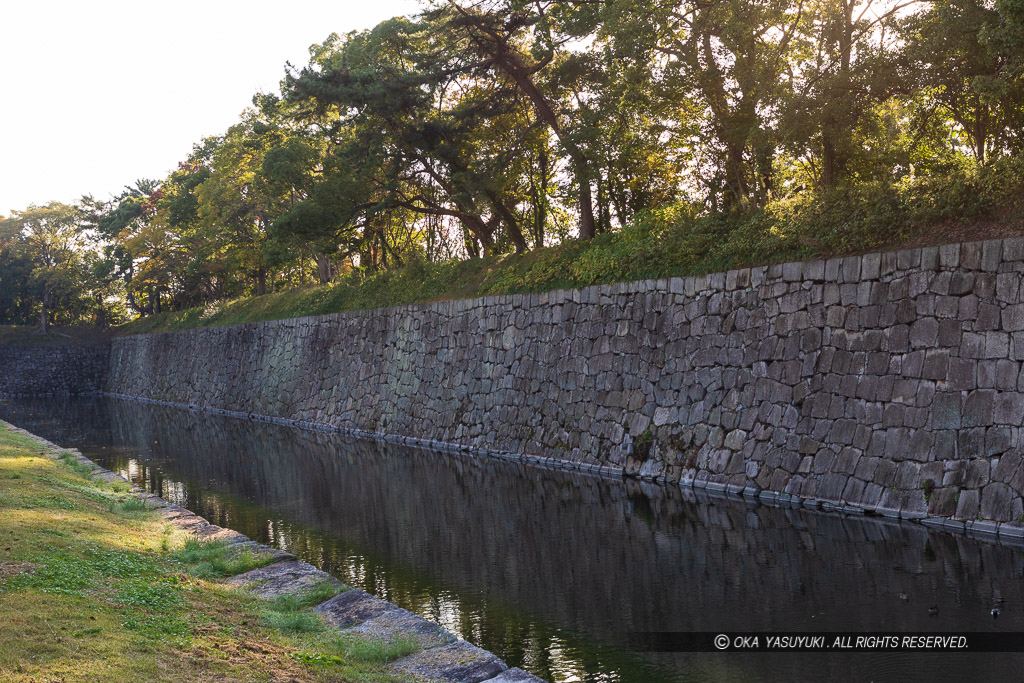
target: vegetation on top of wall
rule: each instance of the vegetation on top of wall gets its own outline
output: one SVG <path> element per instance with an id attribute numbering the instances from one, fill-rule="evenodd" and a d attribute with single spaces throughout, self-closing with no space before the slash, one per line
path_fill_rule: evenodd
<path id="1" fill-rule="evenodd" d="M 959 221 L 1016 216 L 999 213 L 1024 154 L 1024 8 L 1023 0 L 936 0 L 929 3 L 778 0 L 556 2 L 518 0 L 422 0 L 416 16 L 392 18 L 366 30 L 332 34 L 310 48 L 309 63 L 285 67 L 279 91 L 257 94 L 234 126 L 197 142 L 166 177 L 131 182 L 116 197 L 32 205 L 0 217 L 0 324 L 116 326 L 140 318 L 129 330 L 231 322 L 492 292 L 533 290 L 719 269 L 737 265 L 972 237 Z"/>
<path id="2" fill-rule="evenodd" d="M 834 190 L 820 195 L 802 194 L 769 204 L 766 209 L 701 216 L 690 206 L 676 205 L 650 213 L 624 230 L 515 255 L 436 263 L 413 260 L 404 266 L 365 278 L 355 272 L 330 285 L 298 289 L 142 318 L 116 329 L 119 335 L 258 321 L 493 294 L 546 291 L 622 281 L 697 274 L 778 262 L 1024 234 L 1024 160 L 1007 160 L 993 165 L 893 185 L 875 184 Z"/>

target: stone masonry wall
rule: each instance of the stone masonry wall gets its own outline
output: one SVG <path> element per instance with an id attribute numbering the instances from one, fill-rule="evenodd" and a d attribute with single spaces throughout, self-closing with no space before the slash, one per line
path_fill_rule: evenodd
<path id="1" fill-rule="evenodd" d="M 517 453 L 553 464 L 618 472 L 785 502 L 879 512 L 984 532 L 1024 536 L 1024 468 L 1019 450 L 1024 436 L 1024 237 L 737 270 L 703 276 L 635 282 L 539 294 L 510 295 L 116 339 L 112 341 L 108 393 L 479 450 L 509 457 Z"/>
<path id="2" fill-rule="evenodd" d="M 104 388 L 108 366 L 110 346 L 106 343 L 83 345 L 0 346 L 0 397 L 24 395 L 59 395 L 100 393 Z"/>

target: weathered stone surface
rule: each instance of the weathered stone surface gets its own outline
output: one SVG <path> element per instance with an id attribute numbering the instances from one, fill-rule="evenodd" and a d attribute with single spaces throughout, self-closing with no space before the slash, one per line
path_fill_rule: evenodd
<path id="1" fill-rule="evenodd" d="M 123 483 L 129 483 L 121 476 L 108 470 L 98 470 L 92 473 L 92 478 L 98 480 L 110 483 L 116 482 Z"/>
<path id="2" fill-rule="evenodd" d="M 339 580 L 307 563 L 296 561 L 285 561 L 276 563 L 222 580 L 225 585 L 242 588 L 261 598 L 272 599 L 284 595 L 300 595 L 323 583 L 331 585 L 341 591 L 347 587 Z"/>
<path id="3" fill-rule="evenodd" d="M 93 344 L 26 346 L 12 346 L 0 345 L 0 396 L 37 395 L 67 395 L 96 394 L 104 391 L 107 379 L 110 355 L 110 344 Z"/>
<path id="4" fill-rule="evenodd" d="M 194 533 L 199 540 L 210 541 L 218 541 L 233 544 L 243 543 L 249 540 L 245 535 L 231 529 L 227 529 L 211 524 L 207 524 L 197 528 Z"/>
<path id="5" fill-rule="evenodd" d="M 507 666 L 499 659 L 492 654 L 464 641 L 459 641 L 445 646 L 425 650 L 394 662 L 387 667 L 390 672 L 411 676 L 418 680 L 459 683 L 478 683 L 491 679 L 507 670 Z"/>
<path id="6" fill-rule="evenodd" d="M 169 523 L 181 530 L 198 535 L 205 532 L 211 526 L 208 521 L 201 517 L 191 513 L 186 514 L 180 514 L 168 519 Z M 217 531 L 221 528 L 216 527 Z"/>
<path id="7" fill-rule="evenodd" d="M 279 549 L 267 546 L 251 540 L 244 540 L 233 545 L 225 551 L 228 558 L 235 558 L 246 553 L 250 553 L 267 561 L 270 563 L 288 561 L 297 559 L 295 555 Z"/>
<path id="8" fill-rule="evenodd" d="M 978 490 L 966 490 L 960 492 L 955 515 L 955 519 L 968 520 L 973 520 L 977 518 L 980 501 L 980 495 Z"/>
<path id="9" fill-rule="evenodd" d="M 999 521 L 1018 521 L 1024 510 L 1020 498 L 1006 483 L 991 483 L 983 488 L 981 498 L 979 513 L 985 519 Z"/>
<path id="10" fill-rule="evenodd" d="M 445 629 L 404 609 L 399 608 L 386 611 L 355 626 L 350 627 L 347 631 L 362 636 L 388 642 L 400 637 L 415 638 L 420 648 L 427 649 L 454 642 L 458 639 Z"/>
<path id="11" fill-rule="evenodd" d="M 956 513 L 958 501 L 957 500 L 957 490 L 951 487 L 945 487 L 934 490 L 929 496 L 928 505 L 928 510 L 929 514 L 935 517 L 951 517 Z"/>
<path id="12" fill-rule="evenodd" d="M 315 610 L 324 616 L 328 623 L 339 628 L 346 628 L 373 618 L 392 610 L 397 609 L 394 605 L 358 589 L 350 589 L 317 606 Z"/>

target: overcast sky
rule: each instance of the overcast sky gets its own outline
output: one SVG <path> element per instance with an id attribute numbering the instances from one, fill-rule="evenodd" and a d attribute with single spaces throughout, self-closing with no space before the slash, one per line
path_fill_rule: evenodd
<path id="1" fill-rule="evenodd" d="M 418 12 L 416 0 L 288 0 L 177 0 L 171 2 L 96 0 L 59 1 L 29 0 L 2 3 L 0 17 L 0 215 L 52 200 L 70 202 L 87 193 L 106 200 L 139 178 L 164 178 L 203 136 L 220 134 L 233 124 L 256 92 L 277 91 L 287 60 L 300 67 L 308 62 L 308 46 L 323 41 L 330 33 L 369 28 L 385 18 Z"/>

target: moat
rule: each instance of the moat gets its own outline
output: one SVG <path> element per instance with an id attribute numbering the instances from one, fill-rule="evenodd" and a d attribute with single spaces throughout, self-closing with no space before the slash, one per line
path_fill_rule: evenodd
<path id="1" fill-rule="evenodd" d="M 162 497 L 260 541 L 280 547 L 356 586 L 433 620 L 515 665 L 552 681 L 856 680 L 1011 678 L 1024 662 L 1024 654 L 803 654 L 645 653 L 631 650 L 629 633 L 653 631 L 886 631 L 931 632 L 1024 631 L 1024 550 L 886 520 L 761 506 L 738 500 L 710 500 L 686 490 L 351 439 L 342 436 L 113 399 L 0 399 L 0 417 L 87 456 Z M 998 603 L 1002 614 L 994 621 L 989 610 Z"/>

